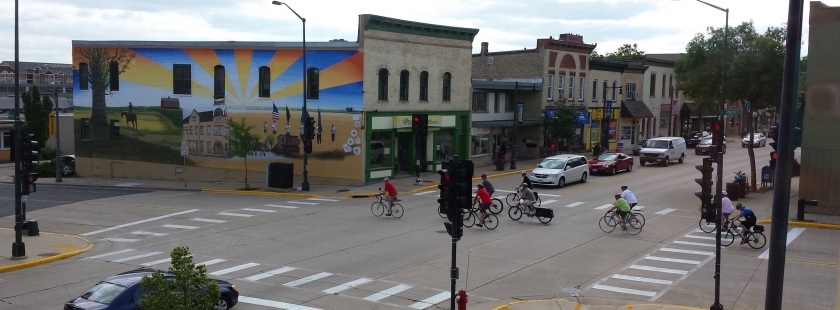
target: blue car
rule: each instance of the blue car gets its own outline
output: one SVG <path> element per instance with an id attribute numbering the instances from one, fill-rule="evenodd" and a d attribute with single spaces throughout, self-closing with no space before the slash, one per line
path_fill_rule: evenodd
<path id="1" fill-rule="evenodd" d="M 91 288 L 79 297 L 65 304 L 64 310 L 132 310 L 139 309 L 139 299 L 148 292 L 141 289 L 140 282 L 143 276 L 149 276 L 153 274 L 154 270 L 150 269 L 139 269 L 122 273 L 108 278 L 98 283 Z M 214 310 L 226 310 L 232 308 L 238 301 L 239 294 L 235 286 L 228 282 L 216 279 L 221 295 L 219 302 L 214 306 Z M 174 276 L 170 274 L 164 273 L 164 278 L 173 278 Z"/>

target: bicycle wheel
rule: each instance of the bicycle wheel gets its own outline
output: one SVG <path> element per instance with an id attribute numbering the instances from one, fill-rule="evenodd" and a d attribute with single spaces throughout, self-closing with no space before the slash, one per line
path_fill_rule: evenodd
<path id="1" fill-rule="evenodd" d="M 645 225 L 645 217 L 640 213 L 632 213 L 633 216 L 640 222 L 642 227 Z"/>
<path id="2" fill-rule="evenodd" d="M 548 224 L 554 218 L 541 217 L 537 216 L 538 220 L 542 223 L 544 224 Z"/>
<path id="3" fill-rule="evenodd" d="M 513 220 L 518 221 L 522 216 L 522 210 L 517 206 L 511 206 L 509 209 L 509 217 Z"/>
<path id="4" fill-rule="evenodd" d="M 540 207 L 541 205 L 541 198 L 537 197 L 536 199 L 536 203 L 535 205 L 536 207 Z"/>
<path id="5" fill-rule="evenodd" d="M 498 219 L 496 215 L 490 213 L 486 213 L 484 219 L 484 226 L 489 230 L 494 230 L 498 225 Z"/>
<path id="6" fill-rule="evenodd" d="M 700 219 L 699 224 L 699 226 L 702 231 L 706 233 L 710 233 L 714 232 L 715 226 L 716 225 L 711 225 L 711 226 L 708 224 L 714 224 L 714 223 L 706 221 L 705 219 Z"/>
<path id="7" fill-rule="evenodd" d="M 514 193 L 511 193 L 507 195 L 506 200 L 508 207 L 513 207 L 517 204 L 519 199 L 518 194 Z"/>
<path id="8" fill-rule="evenodd" d="M 443 213 L 441 208 L 439 205 L 438 210 L 439 216 L 442 218 L 447 218 L 447 214 Z"/>
<path id="9" fill-rule="evenodd" d="M 463 225 L 468 228 L 472 227 L 476 222 L 476 217 L 473 212 L 471 212 L 468 210 L 464 210 L 462 214 L 463 220 Z"/>
<path id="10" fill-rule="evenodd" d="M 756 232 L 752 232 L 748 237 L 747 242 L 749 246 L 755 249 L 759 249 L 764 247 L 766 243 L 766 239 L 765 235 L 762 234 L 764 233 Z"/>
<path id="11" fill-rule="evenodd" d="M 392 205 L 392 216 L 395 218 L 400 218 L 402 217 L 404 213 L 404 209 L 401 204 L 397 203 L 394 203 L 393 207 Z"/>
<path id="12" fill-rule="evenodd" d="M 639 218 L 634 215 L 636 214 L 630 214 L 627 218 L 625 225 L 627 234 L 636 235 L 640 233 L 644 224 L 641 222 Z"/>
<path id="13" fill-rule="evenodd" d="M 726 247 L 730 246 L 734 243 L 735 237 L 736 236 L 731 230 L 727 229 L 726 233 L 722 232 L 721 239 L 721 246 L 726 246 Z"/>
<path id="14" fill-rule="evenodd" d="M 617 224 L 617 222 L 615 218 L 611 216 L 603 216 L 599 221 L 599 226 L 601 230 L 607 233 L 611 233 L 615 228 Z"/>
<path id="15" fill-rule="evenodd" d="M 374 202 L 371 206 L 371 211 L 374 216 L 378 217 L 384 214 L 385 209 L 386 209 L 383 203 L 381 202 Z"/>
<path id="16" fill-rule="evenodd" d="M 489 208 L 489 212 L 493 214 L 498 214 L 502 212 L 504 207 L 503 203 L 498 199 L 493 197 L 491 205 Z"/>

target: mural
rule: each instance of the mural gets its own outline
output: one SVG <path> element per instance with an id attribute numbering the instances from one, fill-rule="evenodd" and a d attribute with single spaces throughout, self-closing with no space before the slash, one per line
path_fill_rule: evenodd
<path id="1" fill-rule="evenodd" d="M 360 156 L 363 143 L 361 131 L 363 56 L 361 52 L 339 50 L 307 51 L 308 87 L 307 111 L 303 111 L 303 66 L 301 50 L 186 49 L 129 48 L 133 55 L 116 83 L 112 80 L 105 92 L 106 113 L 110 134 L 108 139 L 97 139 L 90 136 L 94 89 L 78 83 L 86 67 L 95 67 L 80 56 L 83 47 L 74 47 L 74 97 L 77 126 L 77 156 L 176 164 L 186 163 L 192 166 L 244 170 L 241 158 L 230 155 L 228 118 L 239 121 L 242 117 L 259 139 L 250 142 L 259 145 L 259 150 L 248 156 L 249 170 L 264 171 L 266 162 L 294 162 L 297 174 L 302 170 L 302 145 L 303 117 L 310 116 L 316 119 L 316 137 L 313 143 L 313 154 L 309 155 L 311 176 L 329 176 L 342 175 L 351 178 L 361 172 L 363 161 Z M 185 160 L 181 155 L 182 146 L 186 146 L 189 154 Z"/>

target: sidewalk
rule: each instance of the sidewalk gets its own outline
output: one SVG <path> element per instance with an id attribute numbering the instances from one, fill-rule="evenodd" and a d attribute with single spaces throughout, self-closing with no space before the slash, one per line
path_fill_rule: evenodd
<path id="1" fill-rule="evenodd" d="M 468 309 L 493 310 L 701 310 L 706 308 L 693 307 L 648 303 L 640 302 L 617 305 L 615 300 L 605 301 L 593 300 L 589 298 L 580 297 L 582 303 L 578 303 L 573 296 L 566 299 L 523 300 L 506 302 L 504 301 L 493 303 L 495 306 L 490 303 L 471 306 L 468 302 Z"/>
<path id="2" fill-rule="evenodd" d="M 4 247 L 0 253 L 0 273 L 31 267 L 56 261 L 80 254 L 87 251 L 93 247 L 92 243 L 85 239 L 77 236 L 44 232 L 40 232 L 40 236 L 27 236 L 24 230 L 22 240 L 25 245 L 26 258 L 18 259 L 11 259 L 12 250 L 11 247 Z M 6 228 L 0 228 L 0 239 L 15 241 L 15 233 L 14 229 Z"/>
<path id="3" fill-rule="evenodd" d="M 832 215 L 813 214 L 805 213 L 805 221 L 797 221 L 796 219 L 799 196 L 799 177 L 795 177 L 791 179 L 788 224 L 791 227 L 795 227 L 818 228 L 840 230 L 840 216 Z M 759 192 L 748 192 L 746 198 L 741 198 L 732 204 L 740 203 L 753 209 L 761 220 L 757 221 L 758 224 L 767 225 L 771 224 L 772 208 L 774 191 L 772 186 L 767 188 L 759 188 Z M 769 230 L 769 226 L 764 228 Z"/>

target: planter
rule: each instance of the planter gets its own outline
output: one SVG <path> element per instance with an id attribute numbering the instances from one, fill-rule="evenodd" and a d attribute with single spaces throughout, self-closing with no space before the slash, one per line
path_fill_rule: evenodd
<path id="1" fill-rule="evenodd" d="M 497 171 L 503 171 L 505 167 L 505 163 L 503 162 L 498 162 L 494 164 L 496 165 L 495 166 Z"/>

